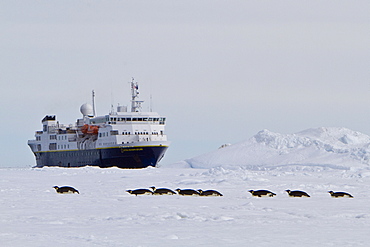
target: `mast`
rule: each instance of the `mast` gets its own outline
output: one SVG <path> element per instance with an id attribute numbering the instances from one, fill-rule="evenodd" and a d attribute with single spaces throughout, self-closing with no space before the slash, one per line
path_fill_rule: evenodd
<path id="1" fill-rule="evenodd" d="M 93 113 L 94 118 L 96 116 L 95 105 L 95 92 L 96 91 L 92 90 L 92 99 Z"/>
<path id="2" fill-rule="evenodd" d="M 137 100 L 139 94 L 138 87 L 138 83 L 136 82 L 134 82 L 134 78 L 132 78 L 131 85 L 131 94 L 132 98 L 131 103 L 131 112 L 139 112 L 141 109 L 141 103 L 145 102 L 143 101 Z"/>

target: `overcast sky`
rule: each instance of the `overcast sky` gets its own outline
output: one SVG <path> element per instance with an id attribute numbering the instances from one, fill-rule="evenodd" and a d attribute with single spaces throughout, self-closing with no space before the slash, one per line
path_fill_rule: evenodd
<path id="1" fill-rule="evenodd" d="M 310 128 L 323 127 L 344 127 L 370 135 L 370 1 L 275 1 L 219 1 L 215 0 L 191 1 L 117 1 L 67 0 L 59 1 L 43 0 L 33 1 L 1 0 L 0 5 L 0 50 L 1 116 L 2 128 L 0 142 L 2 167 L 35 165 L 34 157 L 27 145 L 27 139 L 34 139 L 34 132 L 41 129 L 41 119 L 47 114 L 55 114 L 60 123 L 70 124 L 80 117 L 79 106 L 91 102 L 91 89 L 96 91 L 97 114 L 102 115 L 109 113 L 112 104 L 129 105 L 130 95 L 129 82 L 133 76 L 140 83 L 141 99 L 146 101 L 143 106 L 144 111 L 149 109 L 152 94 L 152 109 L 167 117 L 167 135 L 172 143 L 162 163 L 171 163 L 211 151 L 226 143 L 236 143 L 248 139 L 263 129 L 281 133 L 293 133 Z"/>

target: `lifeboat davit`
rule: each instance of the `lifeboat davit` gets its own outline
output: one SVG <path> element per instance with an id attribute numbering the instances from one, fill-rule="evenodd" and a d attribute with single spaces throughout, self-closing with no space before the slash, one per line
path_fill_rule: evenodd
<path id="1" fill-rule="evenodd" d="M 90 134 L 97 135 L 99 130 L 99 126 L 85 124 L 85 126 L 84 124 L 81 128 L 81 132 L 84 134 Z"/>

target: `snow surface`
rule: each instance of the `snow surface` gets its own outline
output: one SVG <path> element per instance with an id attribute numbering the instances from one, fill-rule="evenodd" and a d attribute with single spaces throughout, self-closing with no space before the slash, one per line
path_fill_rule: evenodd
<path id="1" fill-rule="evenodd" d="M 329 246 L 370 246 L 370 170 L 368 164 L 368 136 L 342 128 L 321 128 L 308 130 L 292 135 L 282 135 L 263 130 L 248 141 L 228 146 L 213 152 L 169 166 L 136 170 L 115 168 L 103 169 L 91 167 L 77 168 L 48 168 L 0 169 L 0 246 L 158 246 Z M 151 196 L 153 195 L 137 196 L 127 194 L 126 189 L 147 188 L 151 186 L 171 188 L 215 189 L 222 193 L 224 197 L 184 197 L 177 195 Z M 272 198 L 254 198 L 247 192 L 251 189 L 269 189 L 278 195 Z M 59 195 L 52 187 L 56 186 L 70 185 L 79 190 L 80 194 Z M 284 190 L 303 190 L 310 194 L 311 198 L 290 198 Z M 350 192 L 355 198 L 330 198 L 329 190 Z M 191 169 L 180 166 L 199 167 Z"/>
<path id="2" fill-rule="evenodd" d="M 1 246 L 242 246 L 368 246 L 370 239 L 369 231 L 370 225 L 370 170 L 357 171 L 333 169 L 317 172 L 272 170 L 268 171 L 251 171 L 241 167 L 233 169 L 216 168 L 206 169 L 178 169 L 150 168 L 138 170 L 122 170 L 115 168 L 103 169 L 87 167 L 79 168 L 0 169 L 1 204 L 0 209 L 0 238 Z M 223 193 L 224 197 L 184 197 L 177 195 L 151 196 L 135 196 L 128 194 L 125 189 L 146 188 L 152 186 L 174 188 L 215 189 Z M 254 198 L 246 191 L 250 189 L 269 189 L 278 195 L 273 198 Z M 70 185 L 79 190 L 80 194 L 59 195 L 52 189 L 54 185 Z M 299 189 L 310 193 L 311 198 L 289 198 L 284 189 Z M 344 198 L 336 199 L 329 197 L 328 190 L 345 191 L 354 195 L 353 199 Z"/>
<path id="3" fill-rule="evenodd" d="M 226 167 L 242 166 L 251 169 L 277 169 L 280 167 L 288 165 L 306 166 L 317 167 L 328 167 L 342 169 L 349 169 L 370 167 L 370 137 L 364 134 L 344 128 L 331 128 L 322 128 L 310 129 L 294 134 L 284 134 L 274 133 L 268 130 L 263 130 L 248 140 L 237 144 L 227 146 L 212 152 L 205 154 L 169 165 L 175 167 L 209 168 L 221 166 Z"/>

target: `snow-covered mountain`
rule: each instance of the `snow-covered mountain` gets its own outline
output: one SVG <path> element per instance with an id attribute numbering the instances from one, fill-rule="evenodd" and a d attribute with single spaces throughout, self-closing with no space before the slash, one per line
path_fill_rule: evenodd
<path id="1" fill-rule="evenodd" d="M 322 127 L 309 129 L 293 134 L 281 134 L 272 132 L 268 130 L 262 130 L 248 140 L 232 145 L 224 145 L 224 147 L 209 153 L 208 153 L 173 164 L 173 166 L 180 167 L 204 168 L 221 167 L 245 167 L 251 169 L 271 169 L 293 167 L 301 167 L 311 167 L 312 169 L 333 168 L 346 170 L 350 169 L 370 167 L 370 137 L 362 133 L 348 129 L 335 127 L 327 128 Z"/>

